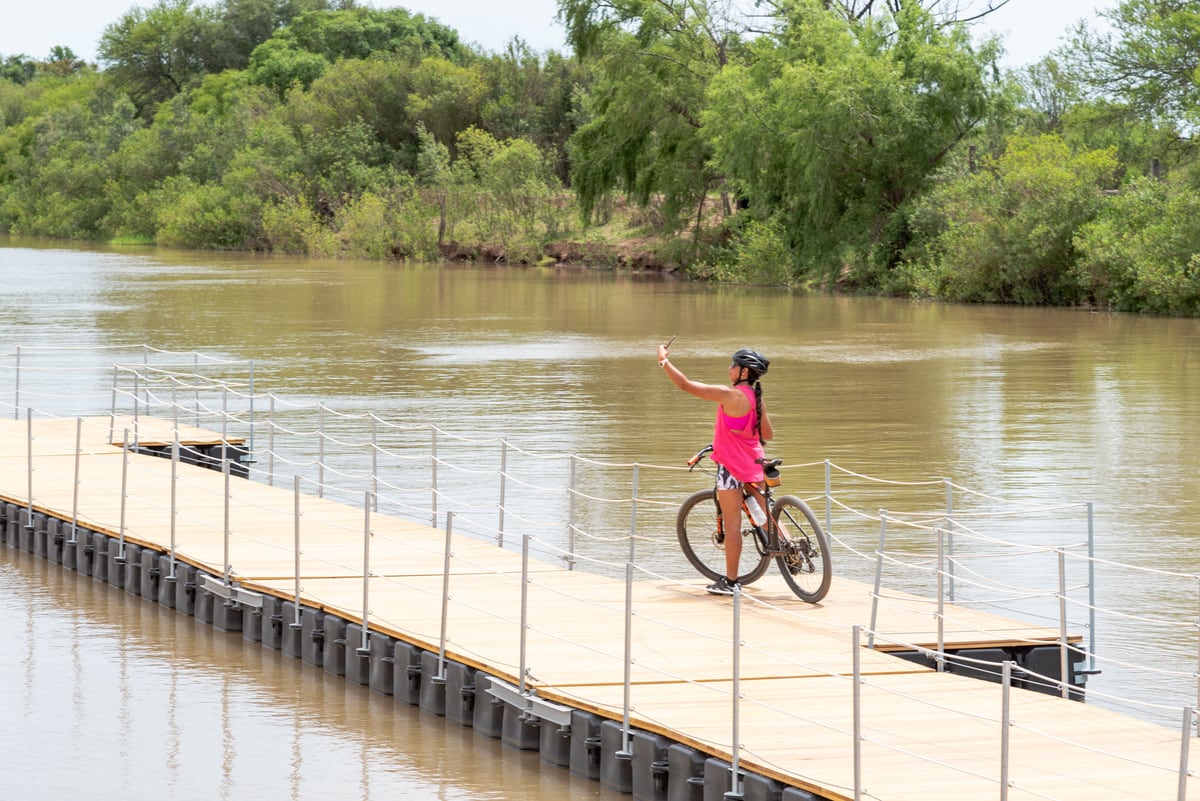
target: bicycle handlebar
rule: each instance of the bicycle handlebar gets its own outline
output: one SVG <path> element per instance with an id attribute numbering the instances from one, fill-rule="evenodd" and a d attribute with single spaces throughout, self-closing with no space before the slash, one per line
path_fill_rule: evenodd
<path id="1" fill-rule="evenodd" d="M 704 448 L 687 460 L 686 464 L 687 464 L 691 471 L 706 455 L 712 451 L 713 447 L 710 443 Z"/>

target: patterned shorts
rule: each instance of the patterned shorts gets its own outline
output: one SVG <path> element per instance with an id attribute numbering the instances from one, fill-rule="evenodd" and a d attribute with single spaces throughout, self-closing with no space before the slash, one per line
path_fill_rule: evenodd
<path id="1" fill-rule="evenodd" d="M 740 489 L 743 487 L 743 483 L 732 476 L 724 465 L 718 465 L 716 475 L 716 488 L 719 490 L 727 490 Z"/>

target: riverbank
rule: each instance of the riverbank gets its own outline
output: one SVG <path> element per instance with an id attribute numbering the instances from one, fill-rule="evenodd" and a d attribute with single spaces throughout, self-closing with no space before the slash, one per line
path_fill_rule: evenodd
<path id="1" fill-rule="evenodd" d="M 563 240 L 548 243 L 542 247 L 542 258 L 538 263 L 594 269 L 611 269 L 680 274 L 686 274 L 686 266 L 673 254 L 667 256 L 664 242 L 651 237 L 646 237 L 619 242 L 586 242 Z M 452 242 L 440 246 L 442 256 L 446 261 L 488 264 L 511 264 L 530 265 L 534 263 L 532 259 L 520 255 L 511 260 L 506 249 L 499 245 Z"/>

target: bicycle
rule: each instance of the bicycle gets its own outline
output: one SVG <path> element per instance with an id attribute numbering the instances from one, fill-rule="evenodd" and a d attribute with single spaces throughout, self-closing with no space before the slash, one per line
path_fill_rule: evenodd
<path id="1" fill-rule="evenodd" d="M 800 599 L 815 604 L 828 594 L 832 577 L 832 567 L 828 539 L 811 509 L 802 499 L 789 495 L 774 498 L 771 490 L 781 484 L 779 469 L 782 459 L 760 459 L 766 476 L 765 487 L 760 490 L 765 502 L 766 519 L 763 525 L 755 524 L 747 505 L 748 489 L 743 494 L 743 522 L 750 525 L 739 534 L 754 543 L 754 551 L 743 545 L 743 561 L 757 551 L 759 558 L 737 581 L 745 587 L 763 576 L 774 558 L 786 583 Z M 689 562 L 705 577 L 714 581 L 725 575 L 724 532 L 721 512 L 715 487 L 694 493 L 683 502 L 677 517 L 677 534 L 680 546 Z M 710 444 L 688 460 L 689 471 L 693 470 L 712 449 Z"/>

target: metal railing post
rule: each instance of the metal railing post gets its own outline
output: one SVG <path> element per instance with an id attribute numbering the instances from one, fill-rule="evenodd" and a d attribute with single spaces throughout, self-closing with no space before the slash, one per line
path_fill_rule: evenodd
<path id="1" fill-rule="evenodd" d="M 171 452 L 170 518 L 170 578 L 175 578 L 176 556 L 176 526 L 178 510 L 177 505 L 177 489 L 180 445 L 178 428 L 174 433 Z"/>
<path id="2" fill-rule="evenodd" d="M 255 365 L 253 360 L 250 360 L 249 367 L 249 436 L 248 453 L 251 461 L 255 452 Z"/>
<path id="3" fill-rule="evenodd" d="M 619 759 L 632 759 L 631 736 L 631 676 L 633 660 L 632 650 L 633 588 L 633 575 L 634 567 L 632 562 L 627 562 L 625 573 L 625 609 L 624 632 L 623 701 L 622 736 L 622 748 L 614 755 Z"/>
<path id="4" fill-rule="evenodd" d="M 949 561 L 948 588 L 948 598 L 950 603 L 954 603 L 956 598 L 956 590 L 954 570 L 954 539 L 953 535 L 954 527 L 953 487 L 950 479 L 944 479 L 946 490 L 946 505 L 947 509 L 946 520 L 946 530 L 948 534 L 948 540 L 947 549 Z"/>
<path id="5" fill-rule="evenodd" d="M 832 490 L 831 463 L 829 459 L 824 460 L 825 482 L 825 532 L 828 537 L 833 538 L 832 527 Z"/>
<path id="6" fill-rule="evenodd" d="M 504 520 L 505 514 L 506 492 L 507 450 L 507 443 L 506 439 L 501 439 L 501 452 L 499 476 L 500 480 L 498 506 L 498 522 L 497 545 L 503 548 L 504 534 Z"/>
<path id="7" fill-rule="evenodd" d="M 122 449 L 122 467 L 119 524 L 118 559 L 124 561 L 125 556 L 126 517 L 127 495 L 127 478 L 129 462 L 129 429 L 125 428 L 123 436 Z"/>
<path id="8" fill-rule="evenodd" d="M 150 349 L 147 343 L 142 345 L 143 357 L 143 366 L 148 367 L 150 355 Z M 146 390 L 146 410 L 149 415 L 150 412 L 150 401 L 149 403 L 150 391 L 148 387 Z M 140 392 L 140 389 L 135 389 L 135 398 L 137 397 L 137 393 Z M 142 371 L 136 371 L 138 375 Z M 137 387 L 136 381 L 135 383 L 135 388 Z M 135 411 L 135 418 L 137 416 Z"/>
<path id="9" fill-rule="evenodd" d="M 438 449 L 437 445 L 438 441 L 438 429 L 432 426 L 431 434 L 431 527 L 437 528 L 438 501 Z"/>
<path id="10" fill-rule="evenodd" d="M 33 503 L 33 474 L 34 470 L 33 461 L 33 443 L 34 439 L 33 434 L 32 411 L 32 407 L 27 407 L 26 413 L 27 425 L 27 496 L 28 503 L 27 516 L 27 528 L 32 529 L 34 512 Z"/>
<path id="11" fill-rule="evenodd" d="M 874 648 L 874 636 L 876 628 L 882 577 L 883 561 L 886 544 L 887 512 L 881 508 L 880 513 L 880 529 L 878 549 L 876 555 L 876 566 L 873 589 L 870 622 L 870 630 L 868 634 L 868 648 Z"/>
<path id="12" fill-rule="evenodd" d="M 522 536 L 522 561 L 520 602 L 521 612 L 520 616 L 519 669 L 519 691 L 522 696 L 526 694 L 527 662 L 528 599 L 529 555 L 530 535 L 526 534 Z"/>
<path id="13" fill-rule="evenodd" d="M 1094 506 L 1092 502 L 1087 502 L 1088 555 L 1089 619 L 1089 670 L 1095 670 L 1096 666 L 1096 602 L 1095 558 L 1094 517 Z"/>
<path id="14" fill-rule="evenodd" d="M 1177 795 L 1178 801 L 1186 801 L 1187 792 L 1187 780 L 1189 772 L 1189 763 L 1190 741 L 1192 734 L 1193 719 L 1196 712 L 1195 708 L 1185 707 L 1183 713 L 1182 731 L 1180 753 L 1180 765 Z"/>
<path id="15" fill-rule="evenodd" d="M 76 427 L 73 490 L 72 518 L 71 533 L 69 544 L 77 545 L 78 513 L 78 503 L 80 479 L 81 453 L 81 434 L 83 418 L 76 418 Z"/>
<path id="16" fill-rule="evenodd" d="M 368 649 L 369 639 L 369 580 L 371 575 L 370 570 L 370 543 L 372 535 L 371 527 L 372 495 L 369 491 L 364 494 L 363 565 L 363 597 L 362 604 L 363 608 L 360 652 Z"/>
<path id="17" fill-rule="evenodd" d="M 852 659 L 853 675 L 852 679 L 853 751 L 854 797 L 855 801 L 862 801 L 862 712 L 861 689 L 862 680 L 861 665 L 861 625 L 854 625 L 852 632 Z"/>
<path id="18" fill-rule="evenodd" d="M 445 679 L 445 670 L 448 616 L 450 577 L 450 569 L 452 554 L 452 539 L 454 512 L 448 511 L 446 517 L 446 528 L 443 570 L 443 586 L 441 608 L 439 647 L 438 678 Z"/>
<path id="19" fill-rule="evenodd" d="M 1067 624 L 1067 606 L 1066 587 L 1065 550 L 1056 548 L 1058 568 L 1059 631 L 1060 663 L 1060 681 L 1061 695 L 1064 699 L 1069 698 L 1069 650 Z"/>
<path id="20" fill-rule="evenodd" d="M 113 380 L 111 393 L 110 416 L 109 445 L 113 444 L 113 438 L 115 435 L 115 424 L 117 401 L 118 367 L 115 363 L 113 366 Z"/>
<path id="21" fill-rule="evenodd" d="M 193 394 L 194 400 L 194 424 L 199 428 L 201 424 L 201 408 L 199 382 L 196 382 Z M 193 350 L 193 375 L 199 375 L 199 353 Z"/>
<path id="22" fill-rule="evenodd" d="M 230 465 L 228 460 L 223 460 L 222 467 L 224 487 L 224 533 L 223 537 L 224 543 L 223 560 L 224 584 L 228 587 L 231 583 L 231 572 L 230 547 L 231 529 L 230 522 L 231 500 Z"/>
<path id="23" fill-rule="evenodd" d="M 21 346 L 17 345 L 15 349 L 16 359 L 15 368 L 14 401 L 13 410 L 14 420 L 19 420 L 20 396 L 21 360 Z"/>
<path id="24" fill-rule="evenodd" d="M 324 498 L 324 493 L 325 445 L 325 408 L 323 403 L 318 403 L 319 415 L 318 446 L 318 489 L 317 494 L 319 498 Z"/>
<path id="25" fill-rule="evenodd" d="M 276 426 L 275 415 L 275 395 L 270 395 L 269 410 L 268 454 L 268 485 L 273 487 L 275 475 L 275 430 Z"/>
<path id="26" fill-rule="evenodd" d="M 377 421 L 378 419 L 372 412 L 371 417 L 371 491 L 374 502 L 373 510 L 378 512 L 378 456 L 379 448 L 378 444 Z"/>
<path id="27" fill-rule="evenodd" d="M 636 462 L 633 466 L 632 483 L 631 514 L 629 546 L 629 552 L 628 559 L 633 564 L 635 555 L 635 546 L 637 530 L 637 507 L 639 476 L 639 466 Z"/>
<path id="28" fill-rule="evenodd" d="M 945 639 L 944 635 L 945 617 L 945 596 L 944 592 L 945 572 L 945 533 L 941 528 L 936 529 L 937 536 L 938 556 L 937 579 L 937 606 L 936 610 L 937 628 L 937 672 L 945 672 Z"/>
<path id="29" fill-rule="evenodd" d="M 574 569 L 575 562 L 576 508 L 577 497 L 576 490 L 576 454 L 571 454 L 569 458 L 569 482 L 567 491 L 568 501 L 567 544 L 567 552 L 565 556 L 569 571 Z"/>
<path id="30" fill-rule="evenodd" d="M 221 427 L 221 457 L 223 461 L 228 460 L 229 456 L 228 421 L 229 421 L 228 402 L 228 386 L 222 383 L 222 404 Z"/>
<path id="31" fill-rule="evenodd" d="M 1010 751 L 1011 705 L 1012 661 L 1007 660 L 1002 663 L 1002 695 L 1001 730 L 1000 801 L 1007 801 L 1010 781 L 1009 776 Z"/>
<path id="32" fill-rule="evenodd" d="M 301 494 L 300 487 L 302 478 L 298 475 L 294 475 L 294 589 L 295 607 L 294 620 L 291 625 L 297 629 L 301 626 L 301 578 L 300 567 L 301 517 L 300 506 Z"/>
<path id="33" fill-rule="evenodd" d="M 724 798 L 730 801 L 743 798 L 740 765 L 740 649 L 741 645 L 740 622 L 740 615 L 743 595 L 740 587 L 735 586 L 733 594 L 732 668 L 731 746 L 730 783 L 731 790 L 725 794 Z"/>

